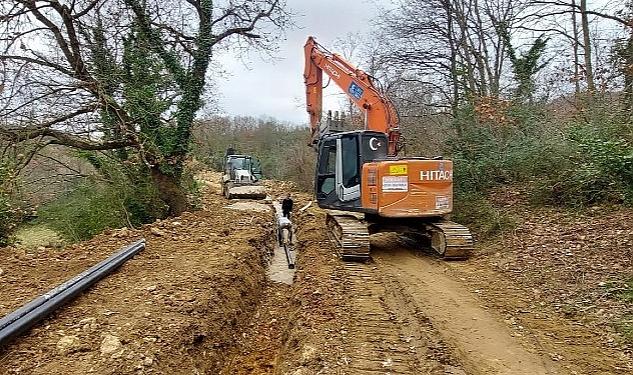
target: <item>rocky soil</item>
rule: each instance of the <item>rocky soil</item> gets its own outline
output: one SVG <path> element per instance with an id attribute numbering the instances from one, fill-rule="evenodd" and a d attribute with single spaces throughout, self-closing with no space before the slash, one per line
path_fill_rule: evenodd
<path id="1" fill-rule="evenodd" d="M 255 312 L 266 283 L 264 263 L 269 251 L 272 215 L 264 213 L 223 209 L 228 202 L 218 195 L 212 185 L 204 201 L 204 210 L 185 214 L 180 217 L 156 223 L 138 230 L 121 229 L 105 233 L 87 242 L 59 249 L 43 248 L 33 250 L 8 248 L 0 250 L 0 262 L 4 271 L 0 277 L 0 314 L 4 314 L 101 260 L 124 245 L 142 237 L 147 239 L 146 249 L 122 267 L 0 353 L 0 374 L 87 374 L 169 373 L 175 374 L 218 373 L 225 362 L 227 351 L 234 346 L 235 337 Z"/>

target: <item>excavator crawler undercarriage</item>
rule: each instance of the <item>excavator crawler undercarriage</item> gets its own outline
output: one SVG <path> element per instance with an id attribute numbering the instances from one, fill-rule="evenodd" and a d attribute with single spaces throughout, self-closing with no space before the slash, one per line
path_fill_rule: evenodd
<path id="1" fill-rule="evenodd" d="M 473 238 L 468 228 L 460 224 L 450 221 L 441 219 L 440 221 L 426 224 L 427 229 L 431 238 L 431 247 L 445 259 L 467 259 L 470 255 L 473 249 Z"/>
<path id="2" fill-rule="evenodd" d="M 370 233 L 387 232 L 393 232 L 404 236 L 409 239 L 418 239 L 415 245 L 420 246 L 428 245 L 440 256 L 444 259 L 451 260 L 468 259 L 473 249 L 473 240 L 472 235 L 466 227 L 457 223 L 443 219 L 437 219 L 406 221 L 398 224 L 367 221 L 361 214 L 348 212 L 327 210 L 327 226 L 329 236 L 335 244 L 340 257 L 345 260 L 365 260 L 370 258 Z"/>
<path id="3" fill-rule="evenodd" d="M 333 211 L 328 211 L 327 220 L 328 235 L 332 239 L 336 246 L 340 257 L 345 260 L 364 260 L 369 259 L 370 251 L 370 239 L 367 225 L 363 220 L 352 213 Z"/>

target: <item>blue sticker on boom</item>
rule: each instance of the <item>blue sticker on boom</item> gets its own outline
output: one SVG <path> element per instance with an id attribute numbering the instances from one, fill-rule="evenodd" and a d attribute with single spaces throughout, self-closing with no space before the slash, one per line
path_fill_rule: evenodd
<path id="1" fill-rule="evenodd" d="M 355 99 L 360 100 L 363 94 L 364 90 L 357 84 L 353 81 L 352 82 L 349 87 L 348 91 Z"/>

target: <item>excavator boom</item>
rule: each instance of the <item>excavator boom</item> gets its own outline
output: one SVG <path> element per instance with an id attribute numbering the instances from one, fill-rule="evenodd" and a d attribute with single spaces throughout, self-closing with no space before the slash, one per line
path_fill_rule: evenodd
<path id="1" fill-rule="evenodd" d="M 336 84 L 340 87 L 364 114 L 365 129 L 384 133 L 388 135 L 388 154 L 393 156 L 397 155 L 400 136 L 397 113 L 393 104 L 373 83 L 370 75 L 352 65 L 339 55 L 329 51 L 317 43 L 313 37 L 309 37 L 304 47 L 305 57 L 305 64 L 304 77 L 306 88 L 306 95 L 307 111 L 310 117 L 310 123 L 313 143 L 317 142 L 320 135 L 319 128 L 322 112 L 323 72 Z"/>

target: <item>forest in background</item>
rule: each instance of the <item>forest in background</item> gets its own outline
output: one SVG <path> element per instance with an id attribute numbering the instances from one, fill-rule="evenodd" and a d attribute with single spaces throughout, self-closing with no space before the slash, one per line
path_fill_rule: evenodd
<path id="1" fill-rule="evenodd" d="M 191 175 L 201 168 L 217 168 L 228 145 L 261 159 L 266 177 L 293 181 L 310 190 L 314 165 L 306 127 L 269 118 L 197 116 L 203 107 L 214 105 L 212 51 L 215 47 L 266 50 L 273 48 L 275 35 L 293 25 L 283 1 L 258 1 L 259 7 L 245 7 L 246 2 L 219 2 L 215 6 L 192 0 L 192 8 L 172 8 L 149 1 L 73 1 L 72 8 L 20 1 L 3 4 L 2 75 L 0 143 L 0 238 L 6 243 L 17 224 L 36 215 L 72 241 L 87 238 L 107 227 L 140 225 L 195 205 L 196 187 Z M 352 35 L 337 40 L 331 48 L 369 73 L 398 107 L 407 155 L 431 156 L 442 155 L 455 160 L 456 218 L 492 234 L 504 224 L 486 195 L 498 187 L 515 186 L 532 204 L 579 208 L 600 204 L 627 205 L 633 203 L 633 156 L 631 122 L 633 103 L 633 3 L 594 3 L 583 0 L 396 0 L 373 22 L 370 36 Z M 359 127 L 363 116 L 344 98 L 337 109 L 345 113 L 350 128 Z M 29 43 L 34 34 L 49 42 L 51 50 Z M 184 16 L 197 21 L 186 27 L 176 21 Z M 224 28 L 204 28 L 220 19 Z M 40 23 L 22 22 L 28 15 Z"/>

